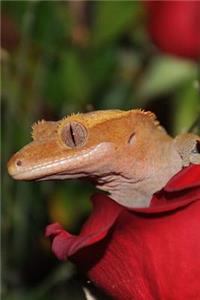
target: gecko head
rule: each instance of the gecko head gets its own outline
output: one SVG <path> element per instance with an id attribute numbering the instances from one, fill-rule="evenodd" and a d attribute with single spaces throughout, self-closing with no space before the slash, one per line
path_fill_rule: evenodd
<path id="1" fill-rule="evenodd" d="M 134 168 L 134 164 L 146 160 L 147 154 L 151 152 L 151 136 L 154 136 L 152 131 L 164 132 L 159 127 L 154 115 L 150 113 L 137 110 L 127 111 L 111 110 L 99 111 L 83 114 L 71 115 L 57 122 L 41 121 L 34 125 L 32 133 L 33 141 L 24 147 L 11 158 L 8 163 L 8 172 L 14 179 L 21 180 L 30 180 L 41 179 L 39 180 L 90 177 L 101 177 L 110 174 L 120 173 L 128 176 L 130 169 Z"/>

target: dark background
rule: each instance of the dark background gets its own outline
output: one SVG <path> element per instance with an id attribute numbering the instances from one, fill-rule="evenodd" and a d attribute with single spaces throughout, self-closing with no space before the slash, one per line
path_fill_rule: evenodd
<path id="1" fill-rule="evenodd" d="M 197 82 L 197 65 L 194 61 L 165 54 L 154 46 L 148 33 L 147 13 L 141 2 L 133 1 L 64 2 L 32 1 L 2 1 L 2 48 L 1 52 L 2 82 L 1 102 L 2 106 L 2 178 L 2 295 L 5 300 L 84 299 L 80 277 L 72 263 L 60 263 L 51 252 L 49 240 L 44 237 L 44 230 L 47 224 L 57 221 L 73 233 L 78 233 L 91 208 L 89 199 L 94 190 L 89 184 L 75 181 L 67 182 L 16 182 L 7 175 L 6 162 L 11 155 L 31 140 L 31 124 L 40 119 L 57 120 L 73 112 L 85 112 L 98 109 L 125 109 L 140 108 L 149 109 L 156 113 L 161 122 L 172 135 L 188 130 L 195 120 L 199 109 L 199 100 Z"/>

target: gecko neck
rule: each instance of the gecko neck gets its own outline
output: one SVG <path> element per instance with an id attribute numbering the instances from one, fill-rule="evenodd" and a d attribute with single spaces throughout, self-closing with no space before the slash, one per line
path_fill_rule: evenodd
<path id="1" fill-rule="evenodd" d="M 96 187 L 104 191 L 108 192 L 111 198 L 120 204 L 127 207 L 148 207 L 150 204 L 152 196 L 154 193 L 162 189 L 170 179 L 172 177 L 178 172 L 182 169 L 183 165 L 182 159 L 174 147 L 172 143 L 168 143 L 169 146 L 164 148 L 164 153 L 161 151 L 165 160 L 160 160 L 158 164 L 154 164 L 153 160 L 146 165 L 150 166 L 142 172 L 140 175 L 135 172 L 134 167 L 134 163 L 131 165 L 128 173 L 111 173 L 97 178 L 96 183 Z M 142 170 L 143 166 L 141 163 L 141 167 L 136 169 Z M 159 156 L 162 158 L 162 155 Z"/>

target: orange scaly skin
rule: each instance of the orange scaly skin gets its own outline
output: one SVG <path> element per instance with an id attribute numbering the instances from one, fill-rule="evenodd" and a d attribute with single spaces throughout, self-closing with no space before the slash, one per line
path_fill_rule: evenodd
<path id="1" fill-rule="evenodd" d="M 185 166 L 191 163 L 200 163 L 199 145 L 200 137 L 192 134 L 185 134 L 172 139 L 159 124 L 154 114 L 150 112 L 146 112 L 139 110 L 122 111 L 118 110 L 107 110 L 81 114 L 75 114 L 67 117 L 57 122 L 41 121 L 34 125 L 32 135 L 33 141 L 18 152 L 8 161 L 8 172 L 14 179 L 21 180 L 36 180 L 61 179 L 80 178 L 85 177 L 91 179 L 95 183 L 98 188 L 108 192 L 112 199 L 125 206 L 130 207 L 141 207 L 148 206 L 153 193 L 159 190 L 166 184 L 168 180 Z"/>

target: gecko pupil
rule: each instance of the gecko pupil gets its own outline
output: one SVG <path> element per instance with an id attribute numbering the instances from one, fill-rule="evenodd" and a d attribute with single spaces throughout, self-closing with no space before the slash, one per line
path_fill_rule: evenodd
<path id="1" fill-rule="evenodd" d="M 63 129 L 61 133 L 61 136 L 62 140 L 68 147 L 73 148 L 79 147 L 84 145 L 86 141 L 87 137 L 87 131 L 85 127 L 81 123 L 73 121 L 73 122 L 68 123 Z"/>
<path id="2" fill-rule="evenodd" d="M 70 122 L 70 129 L 71 139 L 74 146 L 78 146 L 76 144 L 76 138 L 75 140 L 76 133 L 73 128 L 72 124 Z"/>

